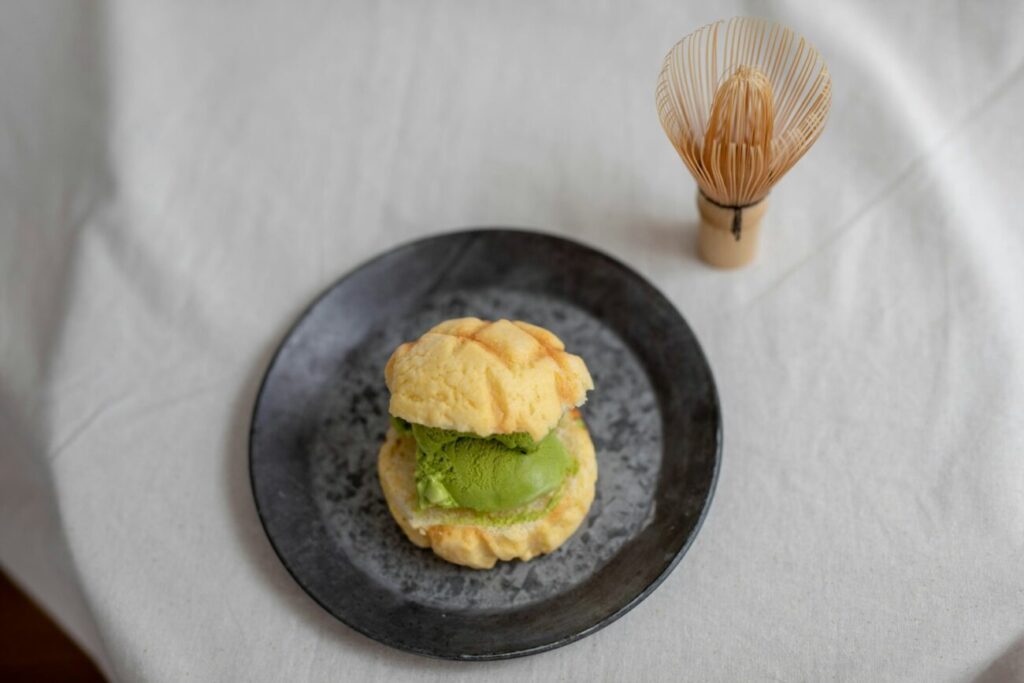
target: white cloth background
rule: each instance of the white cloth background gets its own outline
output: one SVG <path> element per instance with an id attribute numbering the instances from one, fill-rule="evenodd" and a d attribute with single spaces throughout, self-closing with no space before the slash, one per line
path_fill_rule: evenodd
<path id="1" fill-rule="evenodd" d="M 1024 672 L 1024 237 L 1019 201 L 1024 173 L 1024 7 L 1014 2 L 851 2 L 842 3 L 522 2 L 128 3 L 7 3 L 0 15 L 0 562 L 92 652 L 112 678 L 128 681 L 527 680 L 1012 680 Z M 273 349 L 298 312 L 334 278 L 381 250 L 422 234 L 481 224 L 541 227 L 607 249 L 644 273 L 675 302 L 699 335 L 717 375 L 725 417 L 724 462 L 711 514 L 686 559 L 652 597 L 607 629 L 572 646 L 523 660 L 469 665 L 427 660 L 381 647 L 332 620 L 293 583 L 271 551 L 253 511 L 246 466 L 247 427 L 255 390 Z M 676 40 L 703 23 L 737 13 L 775 17 L 811 37 L 834 74 L 834 108 L 823 138 L 772 194 L 761 261 L 740 273 L 704 268 L 694 257 L 694 186 L 657 123 L 653 90 L 662 57 Z"/>

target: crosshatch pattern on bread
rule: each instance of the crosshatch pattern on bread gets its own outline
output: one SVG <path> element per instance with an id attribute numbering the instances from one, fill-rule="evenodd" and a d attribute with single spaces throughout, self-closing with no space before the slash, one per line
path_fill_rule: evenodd
<path id="1" fill-rule="evenodd" d="M 524 432 L 539 440 L 557 425 L 565 411 L 584 403 L 586 391 L 593 388 L 592 379 L 582 359 L 565 351 L 563 342 L 548 330 L 524 322 L 503 320 L 488 322 L 473 317 L 445 321 L 431 329 L 418 340 L 398 346 L 386 365 L 385 378 L 391 394 L 390 413 L 410 422 L 484 436 Z"/>

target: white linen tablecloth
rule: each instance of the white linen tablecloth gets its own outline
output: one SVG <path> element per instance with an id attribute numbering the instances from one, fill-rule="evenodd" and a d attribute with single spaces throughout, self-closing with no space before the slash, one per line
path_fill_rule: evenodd
<path id="1" fill-rule="evenodd" d="M 5 3 L 0 14 L 0 561 L 92 654 L 112 678 L 125 681 L 668 680 L 1024 680 L 1024 659 L 1024 222 L 1019 204 L 1024 178 L 1024 6 L 1016 2 L 851 2 L 840 3 L 520 2 L 131 3 Z M 254 511 L 247 475 L 247 429 L 256 388 L 276 343 L 302 308 L 336 277 L 376 253 L 416 236 L 474 225 L 535 226 L 608 250 L 641 271 L 673 300 L 699 335 L 716 373 L 724 409 L 725 449 L 717 494 L 700 536 L 680 566 L 649 599 L 612 626 L 570 647 L 515 661 L 465 665 L 423 659 L 379 646 L 331 619 L 289 578 L 266 541 Z M 663 54 L 690 29 L 733 14 L 767 15 L 797 28 L 822 50 L 835 80 L 833 111 L 823 138 L 772 194 L 759 263 L 738 273 L 710 270 L 694 258 L 694 185 L 658 126 L 653 89 Z"/>

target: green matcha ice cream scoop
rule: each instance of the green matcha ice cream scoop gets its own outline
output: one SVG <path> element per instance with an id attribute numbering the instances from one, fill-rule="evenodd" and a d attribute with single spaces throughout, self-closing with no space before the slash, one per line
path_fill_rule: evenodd
<path id="1" fill-rule="evenodd" d="M 414 424 L 409 426 L 417 444 L 416 482 L 420 506 L 462 507 L 484 512 L 502 511 L 522 506 L 559 487 L 567 474 L 573 470 L 575 462 L 553 431 L 538 443 L 525 433 L 500 435 L 484 438 L 458 432 Z M 399 422 L 396 426 L 401 431 L 407 425 Z"/>

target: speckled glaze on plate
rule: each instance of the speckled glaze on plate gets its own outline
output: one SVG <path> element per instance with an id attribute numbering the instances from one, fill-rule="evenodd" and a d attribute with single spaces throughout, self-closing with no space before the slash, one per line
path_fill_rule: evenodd
<path id="1" fill-rule="evenodd" d="M 570 643 L 610 623 L 648 596 L 679 562 L 700 526 L 714 489 L 721 449 L 721 416 L 712 374 L 693 333 L 669 301 L 637 273 L 610 257 L 572 241 L 541 233 L 497 229 L 464 231 L 427 238 L 389 251 L 345 276 L 314 302 L 290 331 L 268 369 L 255 406 L 250 437 L 250 471 L 257 508 L 272 545 L 293 577 L 321 606 L 349 626 L 380 642 L 419 654 L 454 659 L 497 659 L 536 653 Z M 596 385 L 582 411 L 596 447 L 599 471 L 595 501 L 580 529 L 558 551 L 529 562 L 500 563 L 494 570 L 480 571 L 451 565 L 408 542 L 386 509 L 376 472 L 376 457 L 388 423 L 383 367 L 392 350 L 444 319 L 470 315 L 488 319 L 523 319 L 549 328 L 586 361 Z"/>

